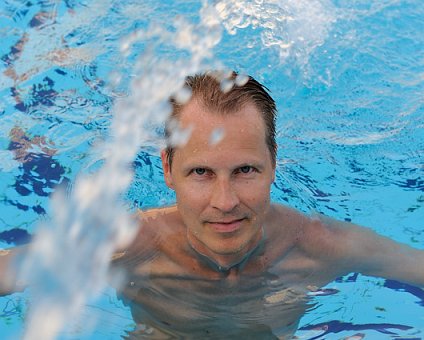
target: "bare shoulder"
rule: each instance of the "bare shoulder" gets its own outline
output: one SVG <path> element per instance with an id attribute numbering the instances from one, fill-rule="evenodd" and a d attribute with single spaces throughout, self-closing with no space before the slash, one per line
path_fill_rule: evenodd
<path id="1" fill-rule="evenodd" d="M 374 253 L 373 249 L 378 249 L 381 244 L 386 242 L 387 239 L 375 233 L 372 229 L 354 224 L 353 223 L 339 220 L 320 214 L 314 214 L 309 217 L 304 229 L 304 236 L 300 245 L 304 251 L 311 256 L 329 263 L 333 263 L 338 262 L 354 266 L 355 262 L 364 262 L 364 259 Z"/>
<path id="2" fill-rule="evenodd" d="M 317 259 L 322 258 L 323 260 L 334 259 L 343 256 L 348 245 L 360 236 L 364 237 L 368 233 L 366 229 L 349 223 L 336 220 L 319 214 L 307 215 L 295 209 L 282 205 L 273 205 L 273 229 L 274 233 L 273 238 L 277 240 L 280 244 L 283 242 L 288 243 L 299 252 L 308 257 Z"/>
<path id="3" fill-rule="evenodd" d="M 314 214 L 307 217 L 307 221 L 304 226 L 304 236 L 300 245 L 304 251 L 319 258 L 322 257 L 329 257 L 334 258 L 345 245 L 343 244 L 349 239 L 349 235 L 352 231 L 353 225 L 336 220 L 320 214 Z"/>
<path id="4" fill-rule="evenodd" d="M 164 207 L 147 209 L 148 210 L 138 210 L 137 213 L 136 213 L 142 223 L 148 223 L 146 224 L 159 220 L 165 220 L 168 218 L 170 218 L 177 213 L 177 208 L 174 204 L 173 206 Z"/>
<path id="5" fill-rule="evenodd" d="M 270 212 L 266 221 L 265 230 L 266 237 L 269 245 L 268 250 L 268 256 L 274 261 L 278 261 L 294 248 L 296 248 L 303 237 L 305 232 L 305 225 L 307 222 L 307 217 L 299 211 L 284 205 L 278 204 L 272 204 L 271 207 Z"/>
<path id="6" fill-rule="evenodd" d="M 269 223 L 271 232 L 276 237 L 280 236 L 286 238 L 289 236 L 295 237 L 297 239 L 301 238 L 304 232 L 304 227 L 309 221 L 308 217 L 299 211 L 290 207 L 284 205 L 278 204 L 272 204 L 271 209 L 270 215 L 270 219 Z"/>
<path id="7" fill-rule="evenodd" d="M 274 234 L 270 243 L 272 245 L 271 249 L 278 249 L 279 253 L 273 252 L 272 257 L 280 271 L 280 275 L 285 275 L 285 280 L 297 283 L 301 282 L 319 286 L 351 271 L 353 263 L 349 257 L 353 254 L 351 247 L 347 245 L 355 231 L 354 227 L 320 215 L 314 215 L 310 216 L 291 208 L 279 205 L 274 207 Z"/>
<path id="8" fill-rule="evenodd" d="M 168 207 L 156 208 L 145 210 L 139 210 L 133 215 L 137 222 L 138 229 L 134 238 L 130 244 L 116 252 L 113 256 L 113 260 L 118 262 L 135 257 L 149 257 L 151 253 L 156 251 L 160 241 L 175 232 L 177 226 L 181 225 L 179 216 L 176 206 L 170 206 Z"/>

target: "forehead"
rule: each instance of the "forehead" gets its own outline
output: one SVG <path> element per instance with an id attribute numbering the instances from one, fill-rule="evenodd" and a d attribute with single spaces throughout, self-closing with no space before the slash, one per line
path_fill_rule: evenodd
<path id="1" fill-rule="evenodd" d="M 179 115 L 178 120 L 182 128 L 192 128 L 192 136 L 200 133 L 205 134 L 213 132 L 218 128 L 223 129 L 226 135 L 227 135 L 231 132 L 245 135 L 251 133 L 257 133 L 265 136 L 265 125 L 262 116 L 254 104 L 250 102 L 248 102 L 239 109 L 232 112 L 219 112 L 209 109 L 202 103 L 198 100 L 194 99 L 184 106 Z"/>
<path id="2" fill-rule="evenodd" d="M 262 117 L 255 105 L 248 103 L 235 112 L 227 113 L 214 112 L 206 108 L 200 102 L 192 101 L 184 107 L 179 116 L 180 128 L 188 128 L 192 131 L 190 137 L 186 145 L 175 148 L 175 158 L 184 161 L 202 162 L 204 164 L 214 164 L 217 166 L 233 163 L 253 162 L 255 163 L 267 160 L 270 156 L 266 142 L 265 125 Z"/>

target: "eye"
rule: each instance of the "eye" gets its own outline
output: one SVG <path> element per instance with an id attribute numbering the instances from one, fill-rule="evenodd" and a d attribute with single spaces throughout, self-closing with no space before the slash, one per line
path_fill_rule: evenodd
<path id="1" fill-rule="evenodd" d="M 199 167 L 195 168 L 192 168 L 190 172 L 189 171 L 189 175 L 194 176 L 194 178 L 199 179 L 206 179 L 211 177 L 214 175 L 212 170 L 207 168 Z"/>
<path id="2" fill-rule="evenodd" d="M 206 174 L 206 169 L 202 168 L 196 168 L 192 171 L 197 175 L 202 176 Z"/>
<path id="3" fill-rule="evenodd" d="M 244 174 L 248 174 L 254 171 L 255 169 L 251 166 L 246 166 L 248 165 L 244 166 L 243 166 L 238 169 L 238 172 Z"/>
<path id="4" fill-rule="evenodd" d="M 250 166 L 244 166 L 240 168 L 240 172 L 244 173 L 245 174 L 249 173 L 252 169 Z"/>

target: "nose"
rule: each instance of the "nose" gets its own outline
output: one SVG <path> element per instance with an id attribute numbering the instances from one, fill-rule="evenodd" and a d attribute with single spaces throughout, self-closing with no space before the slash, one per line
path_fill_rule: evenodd
<path id="1" fill-rule="evenodd" d="M 222 178 L 215 181 L 211 197 L 210 203 L 212 207 L 221 211 L 225 213 L 231 212 L 239 203 L 239 198 L 236 192 L 232 186 L 230 179 Z"/>

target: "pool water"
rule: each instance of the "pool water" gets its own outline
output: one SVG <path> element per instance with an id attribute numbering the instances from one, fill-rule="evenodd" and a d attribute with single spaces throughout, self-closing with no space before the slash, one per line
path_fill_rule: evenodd
<path id="1" fill-rule="evenodd" d="M 424 5 L 418 0 L 404 1 L 386 0 L 377 2 L 324 0 L 294 1 L 209 1 L 209 6 L 217 11 L 210 18 L 199 1 L 38 0 L 5 0 L 0 5 L 0 194 L 0 249 L 28 242 L 37 229 L 52 217 L 51 194 L 61 187 L 71 196 L 78 176 L 95 174 L 104 166 L 107 150 L 103 147 L 113 136 L 112 118 L 118 114 L 116 103 L 131 96 L 134 80 L 148 78 L 153 88 L 156 75 L 168 72 L 170 65 L 183 71 L 199 68 L 227 67 L 254 76 L 270 89 L 278 104 L 278 155 L 277 178 L 272 188 L 272 199 L 307 212 L 317 212 L 367 226 L 382 234 L 419 248 L 424 248 L 424 162 Z M 353 273 L 334 281 L 314 296 L 315 307 L 303 317 L 296 336 L 301 339 L 424 339 L 424 290 L 394 281 L 367 277 Z M 163 182 L 158 151 L 162 145 L 160 124 L 145 124 L 148 134 L 133 161 L 134 179 L 122 197 L 131 210 L 170 204 L 176 199 Z M 128 308 L 109 287 L 98 298 L 87 301 L 78 320 L 71 321 L 60 334 L 61 339 L 118 339 L 136 327 Z M 0 298 L 0 332 L 2 340 L 22 337 L 30 296 L 25 292 Z M 205 17 L 212 23 L 217 20 L 219 27 L 209 32 L 202 23 Z M 199 32 L 184 31 L 184 27 L 199 27 Z M 193 37 L 190 49 L 182 37 Z"/>

